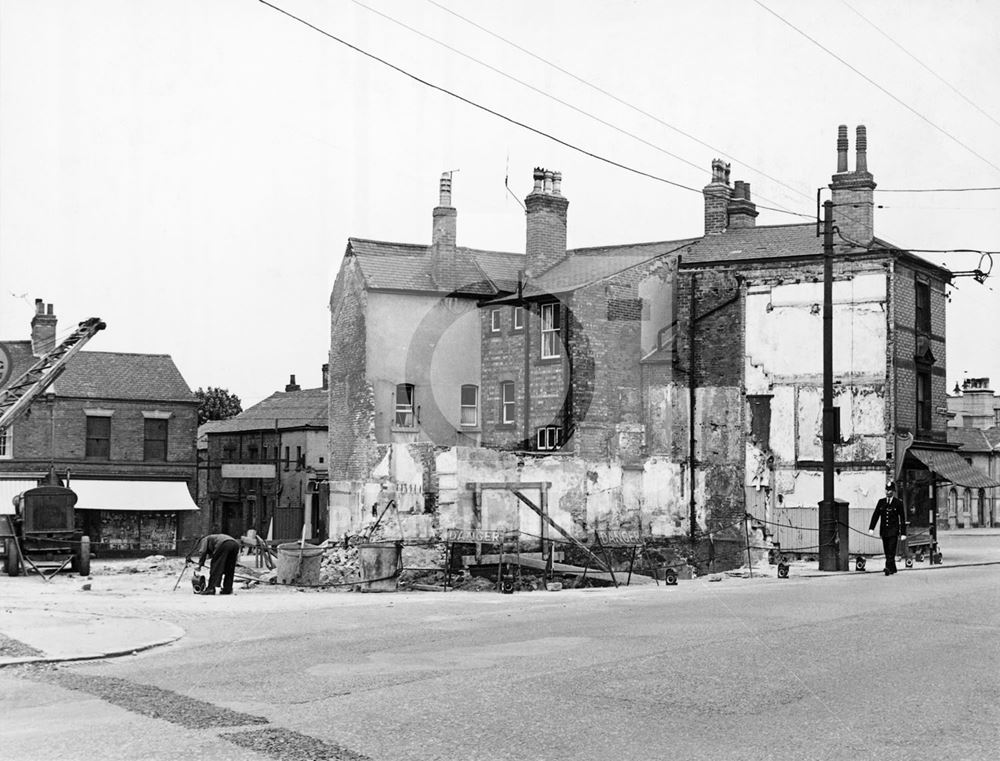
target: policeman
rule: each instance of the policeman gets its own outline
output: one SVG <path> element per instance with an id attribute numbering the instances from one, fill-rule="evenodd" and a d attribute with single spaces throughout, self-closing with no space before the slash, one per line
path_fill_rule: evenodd
<path id="1" fill-rule="evenodd" d="M 895 561 L 898 539 L 906 540 L 906 534 L 905 510 L 903 502 L 896 495 L 894 482 L 888 482 L 885 489 L 885 497 L 879 500 L 876 506 L 871 519 L 868 534 L 873 535 L 877 523 L 881 524 L 879 529 L 885 557 L 885 567 L 884 574 L 888 576 L 897 572 Z"/>

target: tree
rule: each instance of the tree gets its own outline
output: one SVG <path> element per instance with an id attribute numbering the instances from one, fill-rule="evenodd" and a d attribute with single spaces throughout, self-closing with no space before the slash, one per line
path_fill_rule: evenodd
<path id="1" fill-rule="evenodd" d="M 198 424 L 200 425 L 208 421 L 229 419 L 241 413 L 242 407 L 239 397 L 222 388 L 210 387 L 203 389 L 199 387 L 195 394 L 200 403 L 198 410 Z"/>

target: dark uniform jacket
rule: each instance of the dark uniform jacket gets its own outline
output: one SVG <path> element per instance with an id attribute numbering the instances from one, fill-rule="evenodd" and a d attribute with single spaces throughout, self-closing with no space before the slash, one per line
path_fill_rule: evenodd
<path id="1" fill-rule="evenodd" d="M 876 525 L 880 522 L 879 536 L 886 537 L 906 535 L 905 511 L 903 502 L 897 497 L 888 498 L 883 498 L 878 501 L 870 522 L 869 530 L 874 530 Z"/>

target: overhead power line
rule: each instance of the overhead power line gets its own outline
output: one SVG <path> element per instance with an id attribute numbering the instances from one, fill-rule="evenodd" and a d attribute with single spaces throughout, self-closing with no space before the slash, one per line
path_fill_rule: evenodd
<path id="1" fill-rule="evenodd" d="M 1000 122 L 963 93 L 955 86 L 941 76 L 935 71 L 898 42 L 891 36 L 845 0 L 840 0 L 843 4 L 909 57 L 955 93 L 971 106 L 999 127 Z"/>
<path id="2" fill-rule="evenodd" d="M 953 192 L 970 192 L 993 191 L 1000 191 L 1000 186 L 996 187 L 976 187 L 954 188 L 924 188 L 902 189 L 894 189 L 876 188 L 876 192 L 911 193 L 930 193 Z"/>
<path id="3" fill-rule="evenodd" d="M 893 93 L 825 46 L 817 40 L 773 10 L 759 0 L 753 0 L 756 4 L 848 68 L 859 76 L 942 134 L 988 165 L 1000 172 L 1000 167 L 976 151 L 967 144 L 914 108 Z"/>
<path id="4" fill-rule="evenodd" d="M 704 167 L 689 160 L 612 123 L 605 120 L 586 110 L 581 108 L 477 58 L 462 51 L 358 0 L 350 0 L 355 4 L 409 31 L 489 70 L 534 92 L 552 100 L 569 109 L 618 132 L 683 163 L 699 171 L 704 171 Z M 761 208 L 792 213 L 782 207 L 773 207 L 756 204 Z M 778 203 L 759 194 L 757 196 L 772 203 Z"/>
<path id="5" fill-rule="evenodd" d="M 645 171 L 616 161 L 569 142 L 552 134 L 478 103 L 453 91 L 424 79 L 327 31 L 296 15 L 266 0 L 257 1 L 334 41 L 339 43 L 421 84 L 454 98 L 475 108 L 513 124 L 586 156 L 643 177 L 702 195 L 702 190 Z M 812 220 L 814 216 L 758 204 L 758 208 L 762 208 Z"/>
<path id="6" fill-rule="evenodd" d="M 425 0 L 430 4 L 510 46 L 581 84 L 681 135 L 715 152 L 721 156 L 740 163 L 749 170 L 799 195 L 811 200 L 811 195 L 776 178 L 719 148 L 715 147 L 692 134 L 680 128 L 604 89 L 507 38 L 443 5 L 435 0 Z"/>

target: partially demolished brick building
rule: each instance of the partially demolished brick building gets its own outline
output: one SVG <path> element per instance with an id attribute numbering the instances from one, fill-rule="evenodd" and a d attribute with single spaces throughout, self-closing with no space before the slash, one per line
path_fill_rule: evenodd
<path id="1" fill-rule="evenodd" d="M 757 547 L 789 513 L 814 525 L 822 490 L 822 241 L 815 222 L 759 227 L 748 183 L 730 182 L 728 165 L 716 159 L 705 193 L 705 231 L 699 238 L 567 250 L 568 203 L 559 173 L 538 169 L 526 205 L 526 251 L 499 252 L 459 246 L 450 175 L 443 176 L 429 245 L 350 239 L 331 297 L 330 400 L 330 536 L 354 534 L 392 501 L 403 538 L 440 538 L 447 528 L 516 529 L 526 542 L 550 535 L 552 527 L 584 541 L 596 531 L 627 529 L 723 568 L 746 562 L 747 541 Z M 847 127 L 840 127 L 831 191 L 838 234 L 834 264 L 834 373 L 841 439 L 836 455 L 836 496 L 869 513 L 889 477 L 914 483 L 911 510 L 921 508 L 930 452 L 947 456 L 944 351 L 946 270 L 874 236 L 874 179 L 867 169 L 866 130 L 858 126 L 855 170 L 848 171 Z M 552 520 L 548 523 L 526 506 L 524 496 Z"/>

